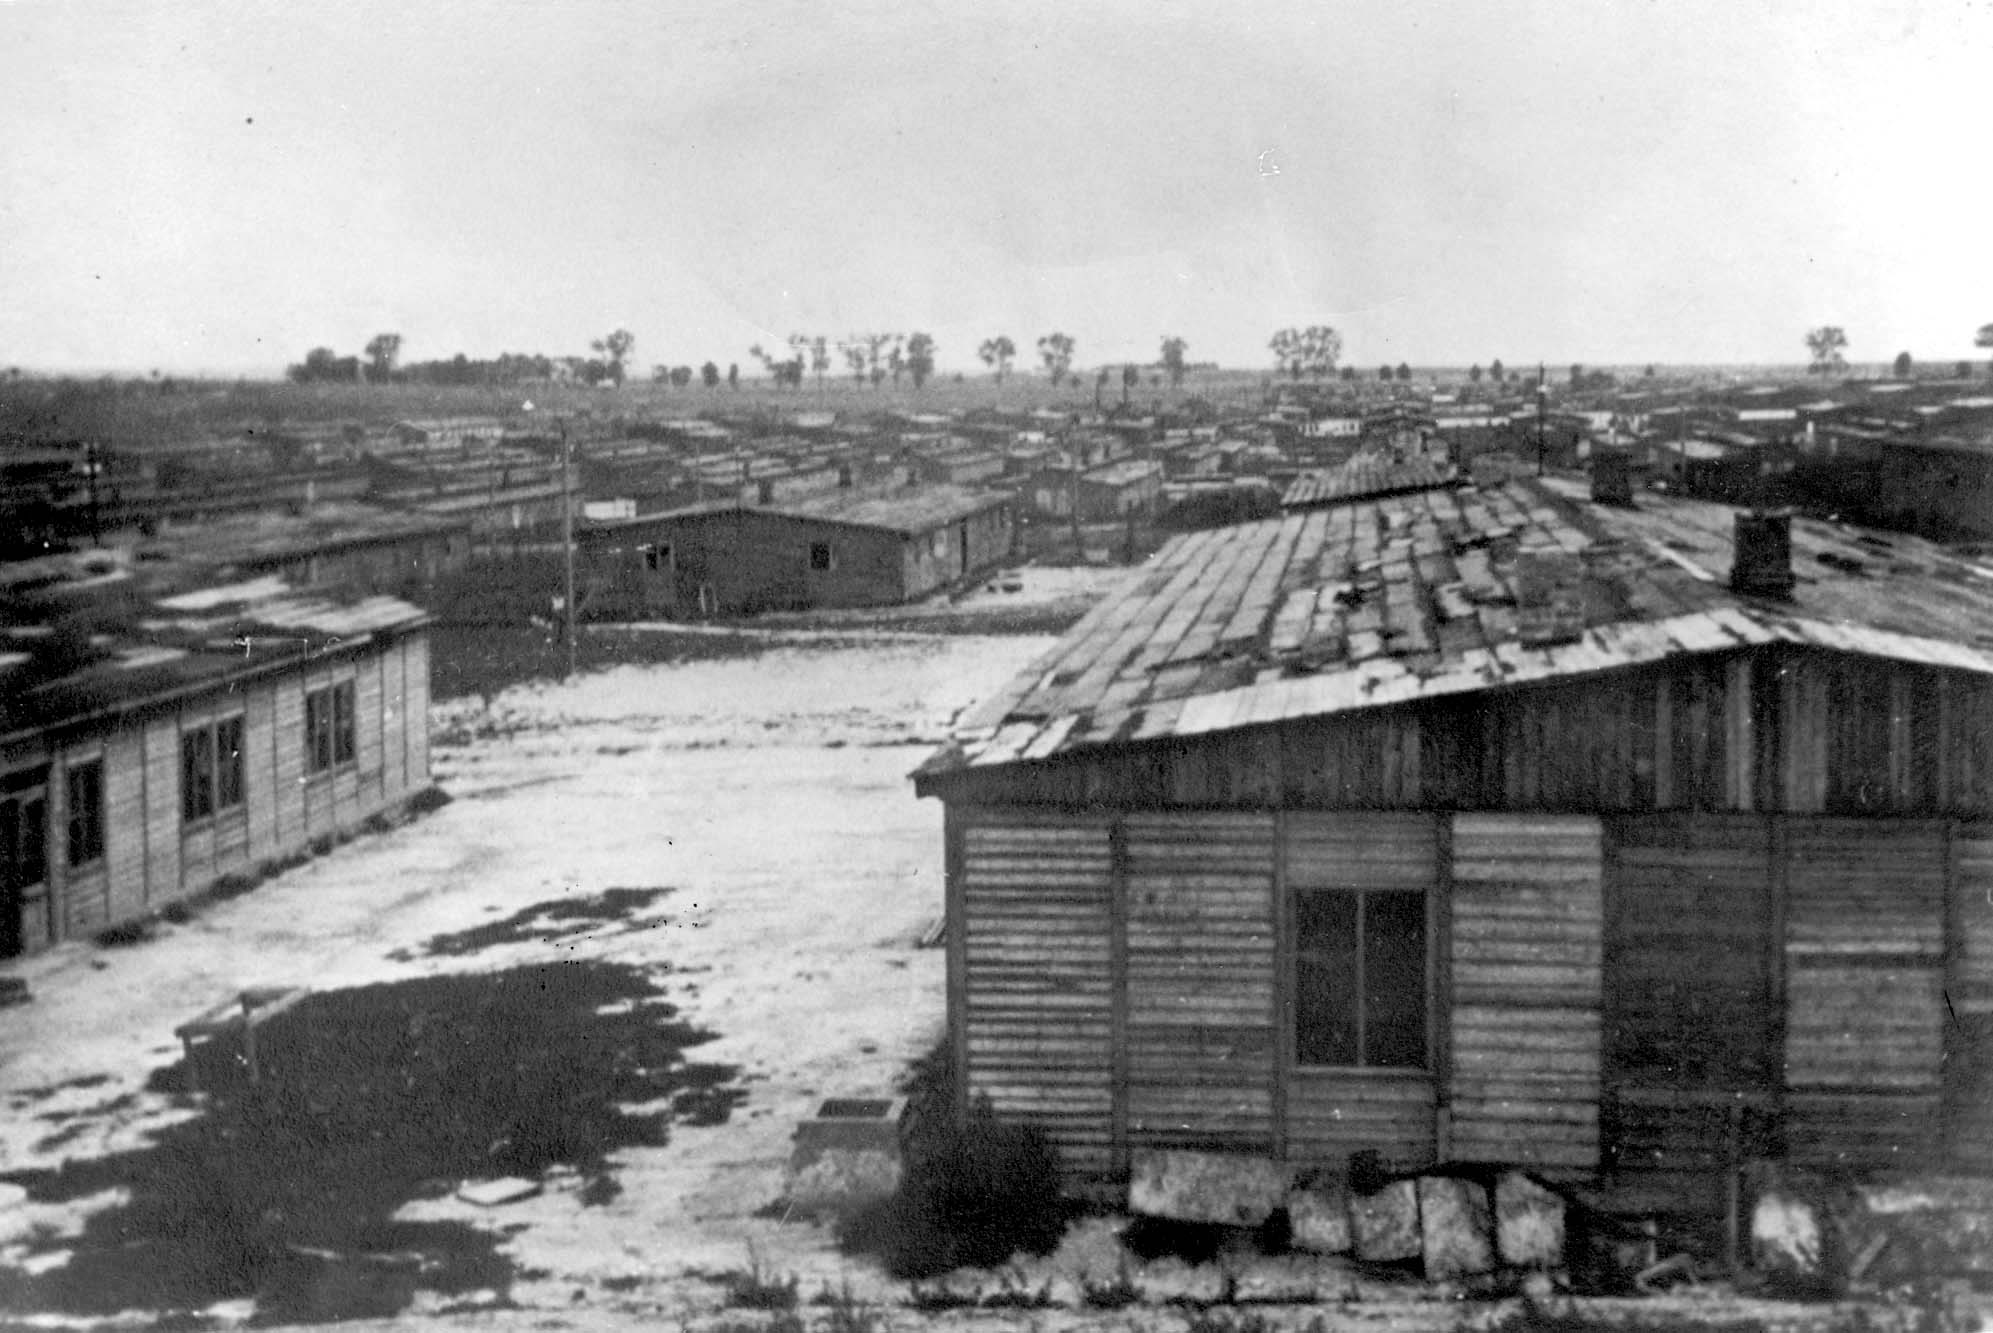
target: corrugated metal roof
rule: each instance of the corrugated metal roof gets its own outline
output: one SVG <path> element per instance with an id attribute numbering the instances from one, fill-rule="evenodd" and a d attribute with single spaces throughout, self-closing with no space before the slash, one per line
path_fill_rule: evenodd
<path id="1" fill-rule="evenodd" d="M 901 487 L 882 490 L 843 489 L 757 508 L 761 511 L 831 522 L 917 534 L 1009 502 L 1009 495 L 946 485 Z"/>
<path id="2" fill-rule="evenodd" d="M 1521 479 L 1488 489 L 1432 490 L 1179 537 L 1071 630 L 1049 654 L 963 720 L 953 741 L 923 771 L 1003 764 L 1119 742 L 1191 735 L 1510 686 L 1751 645 L 1799 644 L 1993 674 L 1993 572 L 1916 538 L 1795 519 L 1792 540 L 1796 587 L 1790 602 L 1740 595 L 1727 588 L 1735 509 L 1642 493 L 1634 509 L 1590 505 L 1581 481 Z M 1518 553 L 1526 549 L 1575 554 L 1582 574 L 1571 591 L 1574 638 L 1543 646 L 1525 644 L 1519 631 L 1515 581 Z"/>

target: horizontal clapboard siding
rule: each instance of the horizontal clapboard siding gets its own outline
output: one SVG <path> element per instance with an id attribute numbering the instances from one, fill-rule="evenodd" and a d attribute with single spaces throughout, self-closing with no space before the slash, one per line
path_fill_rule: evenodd
<path id="1" fill-rule="evenodd" d="M 1598 1095 L 1601 1068 L 1602 832 L 1598 820 L 1585 817 L 1460 815 L 1452 829 L 1450 1154 L 1464 1160 L 1516 1162 L 1551 1170 L 1589 1172 L 1599 1160 Z"/>
<path id="2" fill-rule="evenodd" d="M 1432 1073 L 1421 1070 L 1338 1070 L 1297 1067 L 1286 1078 L 1285 1117 L 1289 1158 L 1298 1162 L 1335 1167 L 1359 1152 L 1374 1151 L 1393 1169 L 1417 1169 L 1435 1161 L 1437 1096 Z M 1439 818 L 1433 815 L 1383 812 L 1292 812 L 1284 818 L 1282 839 L 1283 883 L 1290 894 L 1315 890 L 1436 892 L 1439 872 Z"/>
<path id="3" fill-rule="evenodd" d="M 1852 1168 L 1911 1165 L 1929 1153 L 1936 1136 L 1944 1053 L 1945 830 L 1936 824 L 1843 820 L 1796 821 L 1789 826 L 1785 947 L 1786 978 L 1785 1123 L 1788 1155 L 1803 1163 Z"/>
<path id="4" fill-rule="evenodd" d="M 1127 1120 L 1131 1147 L 1178 1146 L 1270 1151 L 1274 1140 L 1275 999 L 1274 824 L 1270 815 L 1223 813 L 1130 816 L 1125 820 Z"/>
<path id="5" fill-rule="evenodd" d="M 1112 1168 L 1113 1061 L 1111 820 L 976 812 L 965 816 L 962 837 L 963 966 L 965 1077 L 970 1096 L 987 1096 L 997 1113 L 1042 1128 L 1059 1148 L 1069 1171 L 1078 1177 L 1105 1176 Z"/>
<path id="6" fill-rule="evenodd" d="M 1954 929 L 1948 990 L 1956 1015 L 1946 1067 L 1944 1108 L 1947 1163 L 1955 1168 L 1993 1175 L 1993 826 L 1965 826 L 1954 833 L 1951 844 L 1951 895 Z"/>

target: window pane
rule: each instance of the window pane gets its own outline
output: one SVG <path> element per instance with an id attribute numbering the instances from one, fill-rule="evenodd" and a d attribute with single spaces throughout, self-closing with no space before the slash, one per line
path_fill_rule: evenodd
<path id="1" fill-rule="evenodd" d="M 19 841 L 21 878 L 22 885 L 35 885 L 45 882 L 47 875 L 47 804 L 40 796 L 31 796 L 21 802 Z"/>
<path id="2" fill-rule="evenodd" d="M 1297 894 L 1295 902 L 1296 938 L 1296 1058 L 1301 1064 L 1350 1065 L 1358 1064 L 1356 964 L 1356 896 L 1347 893 L 1319 892 Z"/>
<path id="3" fill-rule="evenodd" d="M 334 761 L 340 763 L 351 761 L 355 756 L 355 726 L 354 685 L 350 682 L 335 686 L 333 695 L 335 723 L 334 733 Z"/>
<path id="4" fill-rule="evenodd" d="M 86 864 L 100 858 L 103 850 L 103 834 L 101 814 L 101 761 L 92 761 L 69 769 L 67 778 L 68 798 L 68 860 L 71 865 Z"/>
<path id="5" fill-rule="evenodd" d="M 213 813 L 213 773 L 212 732 L 204 727 L 199 730 L 186 733 L 182 736 L 183 753 L 182 776 L 183 817 L 190 822 Z"/>
<path id="6" fill-rule="evenodd" d="M 320 771 L 330 765 L 329 720 L 326 716 L 326 691 L 318 690 L 307 693 L 305 701 L 305 746 L 308 771 Z"/>
<path id="7" fill-rule="evenodd" d="M 1364 1065 L 1421 1068 L 1426 1064 L 1426 956 L 1424 895 L 1412 892 L 1381 892 L 1364 895 Z"/>
<path id="8" fill-rule="evenodd" d="M 218 724 L 216 734 L 217 783 L 216 802 L 218 808 L 228 808 L 240 804 L 243 799 L 243 759 L 242 752 L 244 719 L 238 717 L 225 720 Z"/>

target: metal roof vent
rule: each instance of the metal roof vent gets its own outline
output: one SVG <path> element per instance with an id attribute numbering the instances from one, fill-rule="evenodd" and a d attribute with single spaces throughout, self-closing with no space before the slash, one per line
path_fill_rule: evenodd
<path id="1" fill-rule="evenodd" d="M 1577 554 L 1559 548 L 1528 548 L 1517 552 L 1515 576 L 1518 639 L 1525 645 L 1540 647 L 1575 641 L 1582 635 L 1584 624 L 1583 566 Z"/>
<path id="2" fill-rule="evenodd" d="M 1634 505 L 1630 459 L 1624 450 L 1594 447 L 1591 461 L 1591 499 L 1597 504 L 1627 507 Z"/>
<path id="3" fill-rule="evenodd" d="M 1735 516 L 1733 563 L 1730 578 L 1730 589 L 1741 594 L 1789 599 L 1794 585 L 1791 555 L 1791 510 L 1755 509 Z"/>

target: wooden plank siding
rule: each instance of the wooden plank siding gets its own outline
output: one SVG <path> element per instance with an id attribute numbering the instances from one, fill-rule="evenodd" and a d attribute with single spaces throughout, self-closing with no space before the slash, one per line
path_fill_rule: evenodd
<path id="1" fill-rule="evenodd" d="M 1273 818 L 1263 814 L 1209 813 L 1165 816 L 1131 815 L 1125 819 L 1127 1119 L 1131 1146 L 1274 1151 L 1276 1000 Z"/>
<path id="2" fill-rule="evenodd" d="M 1916 1165 L 1934 1142 L 1943 1077 L 1946 862 L 1943 825 L 1826 819 L 1790 825 L 1784 943 L 1787 994 L 1784 1117 L 1787 1153 L 1796 1162 L 1854 1168 Z"/>
<path id="3" fill-rule="evenodd" d="M 1598 820 L 1582 816 L 1519 817 L 1460 815 L 1453 820 L 1451 871 L 1451 1074 L 1448 1091 L 1451 1156 L 1465 1160 L 1526 1163 L 1550 1171 L 1588 1173 L 1599 1161 L 1598 1112 L 1601 1073 L 1602 831 Z"/>
<path id="4" fill-rule="evenodd" d="M 1993 1174 L 1993 826 L 1979 825 L 1956 828 L 1949 838 L 1951 926 L 1951 945 L 1946 991 L 1949 1003 L 1943 1115 L 1946 1160 L 1954 1168 Z"/>
<path id="5" fill-rule="evenodd" d="M 1229 730 L 1083 748 L 1038 761 L 934 773 L 922 778 L 923 789 L 963 805 L 1208 809 L 1366 809 L 1636 813 L 1709 811 L 1916 817 L 1993 815 L 1993 680 L 1973 674 L 1800 647 L 1717 652 L 1564 680 L 1262 725 L 1245 718 Z M 1211 662 L 1198 667 L 1199 676 L 1232 668 Z"/>
<path id="6" fill-rule="evenodd" d="M 108 717 L 10 750 L 6 760 L 47 763 L 49 857 L 47 926 L 34 934 L 33 947 L 91 936 L 207 891 L 225 876 L 247 874 L 304 850 L 318 837 L 344 833 L 428 786 L 426 651 L 415 634 L 351 650 L 333 665 L 314 664 L 311 680 L 355 679 L 357 761 L 318 781 L 307 821 L 302 670 L 219 681 L 211 692 Z M 224 718 L 242 717 L 243 802 L 188 822 L 182 802 L 182 736 Z M 67 774 L 75 765 L 102 762 L 103 857 L 79 867 L 67 864 Z"/>
<path id="7" fill-rule="evenodd" d="M 1112 874 L 1109 819 L 1080 817 L 1066 820 L 978 812 L 961 819 L 960 918 L 950 926 L 962 941 L 961 1078 L 971 1099 L 987 1098 L 997 1113 L 1041 1127 L 1060 1149 L 1069 1172 L 1081 1177 L 1102 1177 L 1113 1171 L 1113 980 L 1110 968 Z"/>
<path id="8" fill-rule="evenodd" d="M 1720 1174 L 1765 1139 L 1781 1076 L 1780 940 L 1772 872 L 1774 822 L 1756 816 L 1662 815 L 1618 818 L 1607 824 L 1604 1060 L 1601 1120 L 1603 1164 L 1619 1184 L 1641 1190 L 1669 1211 L 1709 1214 L 1722 1206 Z"/>

